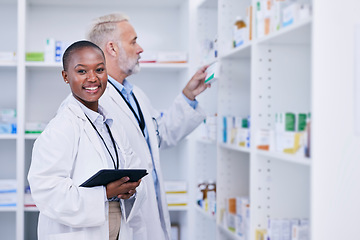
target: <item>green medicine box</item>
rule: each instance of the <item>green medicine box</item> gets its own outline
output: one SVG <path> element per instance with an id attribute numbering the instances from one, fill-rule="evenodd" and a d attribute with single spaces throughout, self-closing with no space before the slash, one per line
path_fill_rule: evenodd
<path id="1" fill-rule="evenodd" d="M 28 61 L 44 61 L 44 53 L 42 52 L 27 52 L 26 55 L 25 60 Z"/>

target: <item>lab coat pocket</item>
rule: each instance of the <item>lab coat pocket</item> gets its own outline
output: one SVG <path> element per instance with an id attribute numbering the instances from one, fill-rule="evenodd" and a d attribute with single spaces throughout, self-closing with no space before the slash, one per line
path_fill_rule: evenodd
<path id="1" fill-rule="evenodd" d="M 66 233 L 54 234 L 49 235 L 47 239 L 50 240 L 86 240 L 86 232 L 84 231 L 78 231 L 74 232 L 70 232 Z"/>

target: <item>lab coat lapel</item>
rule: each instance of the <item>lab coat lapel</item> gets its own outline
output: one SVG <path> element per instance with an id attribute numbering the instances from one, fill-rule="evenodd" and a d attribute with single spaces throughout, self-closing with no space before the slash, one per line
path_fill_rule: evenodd
<path id="1" fill-rule="evenodd" d="M 111 98 L 115 103 L 116 104 L 120 106 L 120 108 L 126 115 L 131 121 L 142 136 L 142 132 L 140 128 L 137 120 L 132 112 L 129 108 L 127 104 L 125 103 L 123 99 L 115 88 L 115 87 L 110 84 L 107 84 L 108 92 L 109 90 L 109 95 Z M 140 106 L 142 105 L 139 102 Z"/>
<path id="2" fill-rule="evenodd" d="M 153 122 L 151 113 L 149 112 L 149 108 L 147 107 L 142 107 L 141 110 L 142 110 L 146 126 L 149 134 L 149 138 L 151 150 L 153 156 L 157 156 L 158 148 L 158 141 L 156 135 L 150 133 L 156 132 L 155 131 L 155 127 Z M 136 91 L 136 87 L 134 87 L 134 93 L 138 101 L 140 106 L 145 106 L 144 100 L 139 92 Z M 157 167 L 157 161 L 155 161 L 156 168 Z"/>
<path id="3" fill-rule="evenodd" d="M 95 149 L 99 154 L 102 160 L 103 166 L 106 167 L 108 166 L 105 154 L 101 145 L 101 143 L 94 128 L 92 126 L 86 117 L 84 113 L 78 104 L 75 99 L 71 99 L 71 103 L 70 101 L 69 107 L 76 115 L 78 117 L 82 119 L 84 123 L 83 128 L 90 141 L 93 145 Z"/>

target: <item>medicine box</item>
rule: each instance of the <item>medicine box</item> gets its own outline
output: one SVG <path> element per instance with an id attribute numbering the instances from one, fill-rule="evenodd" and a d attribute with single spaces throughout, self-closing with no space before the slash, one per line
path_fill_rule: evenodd
<path id="1" fill-rule="evenodd" d="M 184 181 L 166 181 L 164 185 L 168 206 L 186 206 L 188 202 L 187 183 Z"/>
<path id="2" fill-rule="evenodd" d="M 26 122 L 25 125 L 25 133 L 30 134 L 37 134 L 42 133 L 42 131 L 46 128 L 47 124 L 46 123 L 38 122 Z"/>
<path id="3" fill-rule="evenodd" d="M 4 180 L 0 180 L 0 207 L 7 207 L 16 206 L 17 197 L 16 185 L 16 180 L 6 179 L 2 179 Z"/>
<path id="4" fill-rule="evenodd" d="M 206 73 L 207 73 L 205 81 L 206 84 L 210 84 L 218 80 L 219 74 L 219 64 L 218 62 L 214 62 L 206 69 Z"/>
<path id="5" fill-rule="evenodd" d="M 187 182 L 183 181 L 165 181 L 164 186 L 166 194 L 167 193 L 186 193 L 187 191 Z"/>
<path id="6" fill-rule="evenodd" d="M 157 57 L 157 62 L 162 63 L 186 63 L 187 61 L 187 53 L 185 52 L 158 52 Z"/>
<path id="7" fill-rule="evenodd" d="M 0 62 L 11 62 L 16 60 L 16 53 L 14 52 L 0 52 Z"/>
<path id="8" fill-rule="evenodd" d="M 166 199 L 169 207 L 170 206 L 186 206 L 188 203 L 188 194 L 186 193 L 166 193 Z"/>
<path id="9" fill-rule="evenodd" d="M 25 58 L 26 61 L 42 61 L 43 63 L 44 59 L 44 52 L 27 52 Z"/>

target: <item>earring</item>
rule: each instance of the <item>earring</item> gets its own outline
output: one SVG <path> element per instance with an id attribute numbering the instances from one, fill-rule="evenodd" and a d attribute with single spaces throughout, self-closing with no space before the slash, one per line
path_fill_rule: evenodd
<path id="1" fill-rule="evenodd" d="M 68 84 L 70 82 L 66 81 L 64 81 Z"/>

